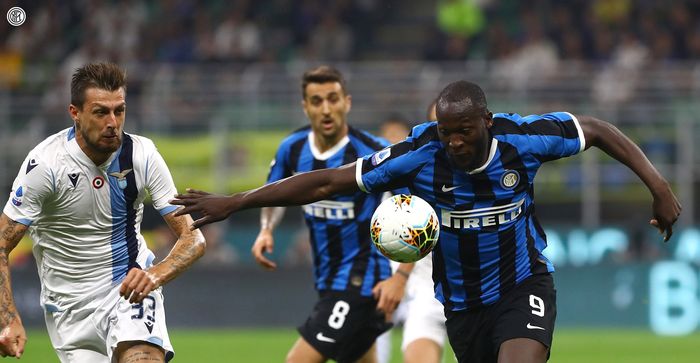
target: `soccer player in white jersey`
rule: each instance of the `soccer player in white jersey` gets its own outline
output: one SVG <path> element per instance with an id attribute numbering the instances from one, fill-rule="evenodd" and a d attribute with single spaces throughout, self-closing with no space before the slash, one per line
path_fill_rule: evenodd
<path id="1" fill-rule="evenodd" d="M 192 218 L 173 215 L 177 207 L 167 202 L 176 192 L 170 172 L 150 139 L 124 133 L 126 80 L 125 72 L 112 63 L 93 63 L 77 69 L 72 77 L 69 113 L 74 122 L 73 126 L 49 137 L 30 151 L 20 170 L 0 219 L 0 356 L 20 357 L 24 349 L 26 334 L 13 300 L 9 274 L 8 255 L 28 229 L 33 242 L 33 250 L 42 287 L 40 299 L 52 344 L 61 362 L 99 363 L 143 361 L 168 362 L 174 354 L 166 327 L 161 286 L 173 279 L 204 254 L 205 242 L 199 230 L 190 231 Z M 178 239 L 168 256 L 157 264 L 153 264 L 154 257 L 140 233 L 144 198 L 148 195 Z"/>
<path id="2" fill-rule="evenodd" d="M 405 289 L 405 294 L 393 317 L 395 323 L 403 322 L 403 335 L 401 347 L 404 363 L 440 363 L 446 338 L 445 317 L 442 304 L 434 297 L 432 275 L 432 255 L 429 255 L 413 264 L 399 264 L 392 261 L 392 268 L 396 274 L 401 274 L 408 278 Z M 410 125 L 400 117 L 393 117 L 386 120 L 380 128 L 380 134 L 392 144 L 403 141 L 410 131 Z M 388 363 L 390 356 L 390 338 L 391 330 L 378 338 L 377 350 L 379 363 Z M 429 106 L 427 116 L 429 120 L 436 120 L 435 111 L 435 101 Z"/>

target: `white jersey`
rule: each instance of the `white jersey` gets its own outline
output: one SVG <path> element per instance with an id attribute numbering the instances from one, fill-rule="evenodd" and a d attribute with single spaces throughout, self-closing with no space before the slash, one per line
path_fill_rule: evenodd
<path id="1" fill-rule="evenodd" d="M 124 133 L 121 147 L 102 165 L 96 166 L 80 148 L 76 141 L 74 128 L 69 128 L 49 137 L 33 149 L 26 158 L 13 185 L 10 197 L 3 211 L 10 219 L 28 226 L 42 286 L 41 302 L 47 311 L 59 311 L 83 300 L 106 294 L 125 277 L 128 270 L 133 267 L 147 268 L 151 266 L 154 258 L 140 233 L 144 198 L 149 194 L 156 209 L 164 216 L 177 208 L 168 202 L 177 192 L 167 166 L 150 139 Z"/>
<path id="2" fill-rule="evenodd" d="M 404 299 L 409 299 L 424 294 L 432 292 L 434 288 L 432 277 L 432 252 L 414 263 L 414 267 L 411 272 L 407 281 Z M 401 264 L 391 260 L 392 271 L 396 271 Z"/>

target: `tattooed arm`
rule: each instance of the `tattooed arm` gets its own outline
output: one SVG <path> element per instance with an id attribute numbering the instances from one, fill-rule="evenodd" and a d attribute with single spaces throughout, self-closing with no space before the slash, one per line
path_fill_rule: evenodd
<path id="1" fill-rule="evenodd" d="M 185 270 L 205 253 L 205 240 L 200 230 L 189 230 L 193 222 L 189 215 L 183 216 L 175 216 L 173 212 L 163 216 L 172 230 L 179 238 L 166 258 L 159 263 L 146 270 L 131 268 L 121 285 L 120 294 L 132 302 L 141 302 L 144 297 L 153 290 L 172 280 Z"/>
<path id="2" fill-rule="evenodd" d="M 26 334 L 22 324 L 21 319 L 16 309 L 14 302 L 11 285 L 8 258 L 9 254 L 16 246 L 24 235 L 28 227 L 12 220 L 3 213 L 0 217 L 0 330 L 0 357 L 13 356 L 19 358 L 23 353 L 26 340 Z"/>

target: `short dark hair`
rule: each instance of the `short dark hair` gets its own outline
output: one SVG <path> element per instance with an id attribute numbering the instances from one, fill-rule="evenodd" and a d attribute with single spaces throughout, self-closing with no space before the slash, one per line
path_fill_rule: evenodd
<path id="1" fill-rule="evenodd" d="M 306 95 L 306 88 L 308 84 L 313 83 L 322 83 L 337 82 L 340 84 L 341 88 L 346 95 L 347 93 L 345 87 L 345 81 L 340 71 L 331 66 L 323 65 L 309 70 L 304 73 L 302 79 L 302 95 L 304 99 Z"/>
<path id="2" fill-rule="evenodd" d="M 72 76 L 71 85 L 71 104 L 81 109 L 85 101 L 85 91 L 89 88 L 97 88 L 111 91 L 115 91 L 122 87 L 126 92 L 126 72 L 117 65 L 113 63 L 90 63 L 76 69 Z"/>
<path id="3" fill-rule="evenodd" d="M 449 103 L 464 103 L 464 106 L 478 110 L 488 111 L 486 97 L 481 87 L 474 83 L 462 80 L 451 83 L 443 89 L 437 99 L 436 112 L 438 108 L 445 109 Z"/>

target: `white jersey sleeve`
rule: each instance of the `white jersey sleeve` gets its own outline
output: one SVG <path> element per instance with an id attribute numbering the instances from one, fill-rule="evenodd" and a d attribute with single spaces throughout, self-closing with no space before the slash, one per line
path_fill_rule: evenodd
<path id="1" fill-rule="evenodd" d="M 55 177 L 53 172 L 47 163 L 41 160 L 39 156 L 32 151 L 25 159 L 13 184 L 9 198 L 4 208 L 3 213 L 11 219 L 28 226 L 38 219 L 42 211 L 42 207 L 45 200 L 51 196 L 55 189 Z"/>
<path id="2" fill-rule="evenodd" d="M 151 197 L 154 207 L 161 215 L 165 215 L 177 209 L 177 206 L 170 204 L 169 201 L 177 194 L 177 190 L 170 172 L 165 161 L 160 154 L 153 143 L 149 140 L 151 152 L 147 155 L 146 176 L 145 174 L 146 188 Z"/>

